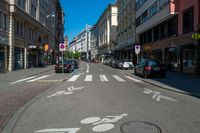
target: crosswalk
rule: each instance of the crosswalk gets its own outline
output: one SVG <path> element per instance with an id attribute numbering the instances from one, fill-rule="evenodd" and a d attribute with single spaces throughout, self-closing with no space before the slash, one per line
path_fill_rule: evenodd
<path id="1" fill-rule="evenodd" d="M 24 82 L 30 83 L 35 82 L 39 80 L 47 78 L 52 76 L 55 74 L 50 74 L 52 75 L 48 75 L 38 76 L 40 77 L 36 76 L 32 76 L 15 81 L 11 82 L 10 81 L 10 85 L 18 84 Z"/>
<path id="2" fill-rule="evenodd" d="M 90 82 L 94 81 L 93 76 L 94 75 L 73 75 L 69 80 L 68 78 L 67 82 L 76 82 L 81 76 L 85 76 L 84 81 L 85 82 Z M 99 75 L 98 77 L 101 82 L 109 82 L 110 81 L 106 75 Z M 125 82 L 125 80 L 119 76 L 117 75 L 112 75 L 111 77 L 117 81 L 120 82 Z"/>
<path id="3" fill-rule="evenodd" d="M 89 82 L 96 81 L 105 82 L 105 83 L 110 81 L 114 81 L 113 80 L 121 83 L 127 81 L 124 79 L 129 79 L 135 82 L 141 83 L 143 82 L 137 79 L 133 78 L 127 76 L 121 77 L 118 75 L 103 75 L 105 74 L 97 75 L 92 75 L 78 74 L 74 75 L 68 79 L 66 79 L 63 77 L 65 79 L 59 79 L 61 80 L 55 79 L 58 77 L 52 77 L 50 80 L 49 77 L 50 77 L 54 75 L 55 74 L 51 74 L 51 75 L 32 76 L 12 82 L 10 82 L 10 85 L 19 84 L 24 82 L 28 83 L 39 82 L 37 83 L 50 82 L 55 82 L 53 83 L 65 81 L 70 82 L 82 81 L 81 80 L 84 82 Z"/>

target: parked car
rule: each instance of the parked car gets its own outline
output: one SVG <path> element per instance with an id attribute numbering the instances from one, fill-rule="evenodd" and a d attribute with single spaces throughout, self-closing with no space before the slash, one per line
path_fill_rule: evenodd
<path id="1" fill-rule="evenodd" d="M 118 60 L 116 59 L 112 59 L 111 61 L 111 65 L 110 66 L 114 68 L 118 68 L 117 67 Z"/>
<path id="2" fill-rule="evenodd" d="M 78 60 L 74 59 L 68 59 L 67 61 L 71 62 L 72 66 L 73 64 L 74 69 L 78 69 L 79 68 L 79 64 Z"/>
<path id="3" fill-rule="evenodd" d="M 124 60 L 126 61 L 124 61 L 119 64 L 119 68 L 122 69 L 133 69 L 134 67 L 133 63 L 130 61 Z"/>
<path id="4" fill-rule="evenodd" d="M 137 65 L 135 67 L 135 73 L 136 75 L 140 75 L 144 77 L 145 78 L 152 76 L 155 76 L 166 77 L 166 69 L 165 65 L 164 65 L 158 61 L 154 59 L 141 59 Z"/>
<path id="5" fill-rule="evenodd" d="M 74 71 L 74 64 L 73 66 L 72 61 L 68 60 L 67 60 L 62 63 L 64 64 L 60 63 L 57 63 L 55 66 L 55 72 L 58 73 L 62 73 L 62 72 L 66 73 L 67 72 L 72 73 L 70 72 Z"/>

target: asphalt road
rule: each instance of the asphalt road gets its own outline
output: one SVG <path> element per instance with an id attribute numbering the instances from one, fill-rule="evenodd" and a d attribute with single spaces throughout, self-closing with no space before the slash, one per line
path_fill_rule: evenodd
<path id="1" fill-rule="evenodd" d="M 53 84 L 60 82 L 57 86 L 50 89 L 27 108 L 20 117 L 13 129 L 13 133 L 92 133 L 96 132 L 117 133 L 196 133 L 200 133 L 200 100 L 197 98 L 165 90 L 145 83 L 139 80 L 125 76 L 128 71 L 125 71 L 115 69 L 99 64 L 84 63 L 82 62 L 79 70 L 75 71 L 71 77 L 63 74 L 55 74 L 49 73 L 51 76 L 37 81 L 31 84 L 41 84 L 46 82 L 50 82 Z"/>

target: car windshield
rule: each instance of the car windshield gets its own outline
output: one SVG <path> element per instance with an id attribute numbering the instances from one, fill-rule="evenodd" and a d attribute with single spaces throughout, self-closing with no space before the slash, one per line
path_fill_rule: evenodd
<path id="1" fill-rule="evenodd" d="M 161 64 L 157 61 L 155 60 L 149 60 L 148 63 L 149 66 L 156 66 Z"/>

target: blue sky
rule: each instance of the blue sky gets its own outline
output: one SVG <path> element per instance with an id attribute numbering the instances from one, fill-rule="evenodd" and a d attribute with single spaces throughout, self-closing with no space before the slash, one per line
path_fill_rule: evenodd
<path id="1" fill-rule="evenodd" d="M 99 17 L 103 12 L 106 7 L 107 7 L 109 3 L 112 3 L 116 1 L 114 0 L 60 0 L 61 3 L 65 13 L 65 36 L 66 34 L 69 38 L 69 42 L 70 41 L 84 28 L 86 24 L 92 25 L 96 23 Z"/>

